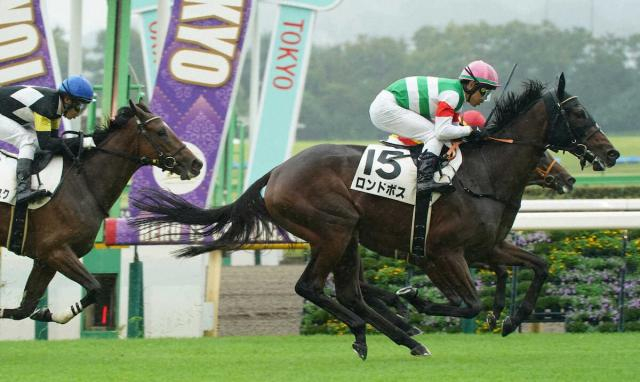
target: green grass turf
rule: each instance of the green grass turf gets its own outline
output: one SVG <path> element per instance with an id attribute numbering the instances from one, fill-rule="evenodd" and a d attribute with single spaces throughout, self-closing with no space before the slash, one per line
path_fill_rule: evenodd
<path id="1" fill-rule="evenodd" d="M 589 167 L 584 170 L 580 170 L 578 160 L 570 154 L 552 153 L 556 158 L 560 159 L 560 163 L 575 177 L 594 177 L 612 175 L 619 175 L 640 176 L 640 164 L 627 164 L 619 165 L 609 169 L 604 172 L 593 172 Z M 635 156 L 640 156 L 640 136 L 610 136 L 610 140 L 622 156 L 628 157 Z M 377 142 L 373 140 L 353 140 L 351 141 L 337 141 L 333 142 L 319 141 L 298 141 L 294 144 L 293 153 L 297 153 L 309 147 L 322 143 L 329 143 L 352 144 L 365 145 Z"/>
<path id="2" fill-rule="evenodd" d="M 350 381 L 387 381 L 628 381 L 637 380 L 640 373 L 640 334 L 620 334 L 514 334 L 506 338 L 495 335 L 422 335 L 417 338 L 432 351 L 433 357 L 419 358 L 411 356 L 406 348 L 397 346 L 381 335 L 368 335 L 369 357 L 364 363 L 351 350 L 352 336 L 233 337 L 188 339 L 108 340 L 44 341 L 0 342 L 0 376 L 7 381 L 246 381 Z"/>

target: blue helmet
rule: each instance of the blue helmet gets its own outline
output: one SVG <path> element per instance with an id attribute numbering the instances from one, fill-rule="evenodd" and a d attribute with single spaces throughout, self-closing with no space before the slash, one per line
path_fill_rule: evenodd
<path id="1" fill-rule="evenodd" d="M 71 76 L 64 80 L 58 89 L 60 93 L 65 94 L 69 96 L 73 99 L 85 103 L 89 103 L 94 100 L 93 95 L 94 95 L 93 88 L 91 84 L 85 77 L 81 76 Z"/>

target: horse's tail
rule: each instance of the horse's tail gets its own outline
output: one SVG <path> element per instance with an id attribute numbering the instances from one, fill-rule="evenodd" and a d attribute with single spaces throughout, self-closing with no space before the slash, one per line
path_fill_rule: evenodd
<path id="1" fill-rule="evenodd" d="M 270 236 L 273 220 L 267 210 L 261 191 L 270 178 L 271 171 L 251 185 L 236 201 L 228 205 L 211 209 L 199 208 L 177 195 L 156 190 L 145 190 L 142 197 L 132 200 L 132 205 L 148 214 L 132 219 L 130 223 L 141 228 L 155 229 L 167 224 L 176 223 L 202 226 L 202 229 L 194 229 L 194 235 L 201 237 L 210 237 L 215 234 L 213 243 L 191 246 L 177 252 L 178 257 L 192 257 L 199 254 L 215 250 L 234 250 L 264 235 Z"/>

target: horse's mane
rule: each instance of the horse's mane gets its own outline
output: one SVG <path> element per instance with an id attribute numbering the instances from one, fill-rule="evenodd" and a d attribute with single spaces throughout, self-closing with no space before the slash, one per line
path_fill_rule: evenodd
<path id="1" fill-rule="evenodd" d="M 492 124 L 497 127 L 503 127 L 515 118 L 529 109 L 535 101 L 542 97 L 545 87 L 541 82 L 534 80 L 529 80 L 522 83 L 525 88 L 523 92 L 517 95 L 513 92 L 509 92 L 501 99 L 497 103 L 495 109 L 495 122 Z"/>
<path id="2" fill-rule="evenodd" d="M 135 111 L 128 107 L 121 107 L 118 111 L 116 117 L 112 119 L 103 121 L 104 122 L 97 126 L 93 134 L 94 141 L 98 144 L 108 137 L 109 134 L 122 128 L 127 125 L 128 121 L 135 116 Z"/>

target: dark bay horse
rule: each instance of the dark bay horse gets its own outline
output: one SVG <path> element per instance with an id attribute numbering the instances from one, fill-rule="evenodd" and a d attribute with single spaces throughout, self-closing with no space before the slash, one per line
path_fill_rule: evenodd
<path id="1" fill-rule="evenodd" d="M 180 175 L 183 180 L 195 177 L 200 171 L 202 163 L 158 116 L 152 115 L 143 103 L 136 105 L 130 102 L 130 107 L 121 109 L 117 117 L 109 123 L 108 128 L 95 132 L 94 139 L 98 148 L 83 152 L 77 163 L 65 157 L 62 181 L 53 198 L 43 207 L 29 212 L 29 223 L 24 255 L 33 259 L 34 263 L 25 287 L 23 298 L 18 309 L 0 309 L 0 318 L 23 319 L 27 317 L 42 321 L 52 321 L 64 324 L 94 302 L 100 290 L 100 284 L 79 259 L 92 249 L 100 226 L 135 171 L 143 165 L 151 164 Z M 37 303 L 57 271 L 82 286 L 88 292 L 82 299 L 63 312 L 51 312 L 46 308 L 35 311 Z M 6 246 L 9 225 L 10 205 L 0 203 L 0 216 L 4 217 L 0 224 L 0 245 Z"/>
<path id="2" fill-rule="evenodd" d="M 405 287 L 394 293 L 367 283 L 364 277 L 363 269 L 361 269 L 360 277 L 361 281 L 360 286 L 365 302 L 388 320 L 410 335 L 418 334 L 422 332 L 394 312 L 389 310 L 388 307 L 394 307 L 399 313 L 406 314 L 406 307 L 400 296 L 404 298 L 417 307 L 419 312 L 424 309 L 425 302 L 418 298 L 416 287 Z M 547 150 L 531 175 L 527 185 L 552 189 L 559 194 L 572 191 L 575 180 L 567 170 L 558 163 Z M 491 331 L 497 326 L 497 320 L 500 316 L 505 306 L 506 290 L 506 283 L 509 276 L 505 266 L 496 264 L 488 265 L 493 254 L 487 253 L 487 258 L 482 262 L 470 262 L 473 260 L 467 259 L 471 267 L 486 269 L 496 273 L 496 291 L 492 308 L 487 315 L 487 322 Z M 409 257 L 409 262 L 423 269 L 428 265 L 424 258 Z M 455 295 L 450 302 L 459 305 L 460 297 Z"/>
<path id="3" fill-rule="evenodd" d="M 549 188 L 560 194 L 571 192 L 576 181 L 566 169 L 560 165 L 554 157 L 547 151 L 536 167 L 529 180 L 528 185 L 537 185 L 544 188 Z"/>
<path id="4" fill-rule="evenodd" d="M 216 235 L 215 243 L 185 248 L 180 255 L 193 256 L 216 249 L 233 250 L 263 234 L 273 224 L 309 242 L 311 249 L 310 261 L 295 287 L 297 293 L 332 314 L 347 325 L 355 336 L 354 349 L 363 360 L 367 354 L 365 323 L 369 323 L 398 344 L 408 347 L 413 355 L 429 355 L 426 348 L 364 303 L 359 285 L 360 258 L 356 250 L 359 243 L 379 254 L 392 257 L 398 252 L 409 252 L 413 206 L 349 189 L 364 148 L 360 145 L 318 145 L 297 154 L 257 180 L 232 204 L 214 209 L 199 209 L 176 195 L 151 191 L 134 204 L 151 215 L 137 220 L 139 224 L 174 222 L 201 226 L 196 230 L 203 236 Z M 557 91 L 548 91 L 538 81 L 529 81 L 521 95 L 511 94 L 497 104 L 496 123 L 489 131 L 494 137 L 513 139 L 513 144 L 487 142 L 463 147 L 463 162 L 454 180 L 456 191 L 442 197 L 434 204 L 426 249 L 428 276 L 442 292 L 451 291 L 451 299 L 461 299 L 464 304 L 428 304 L 425 314 L 473 317 L 481 310 L 481 303 L 473 283 L 465 257 L 472 262 L 481 261 L 491 254 L 491 264 L 530 266 L 536 272 L 524 300 L 510 321 L 515 325 L 530 314 L 547 274 L 546 264 L 532 254 L 516 247 L 505 247 L 503 243 L 512 225 L 530 175 L 547 148 L 572 151 L 581 143 L 609 166 L 613 166 L 619 154 L 577 98 L 566 93 L 564 76 L 560 76 Z M 333 272 L 337 301 L 323 294 L 326 277 Z M 502 329 L 512 332 L 511 325 Z"/>

